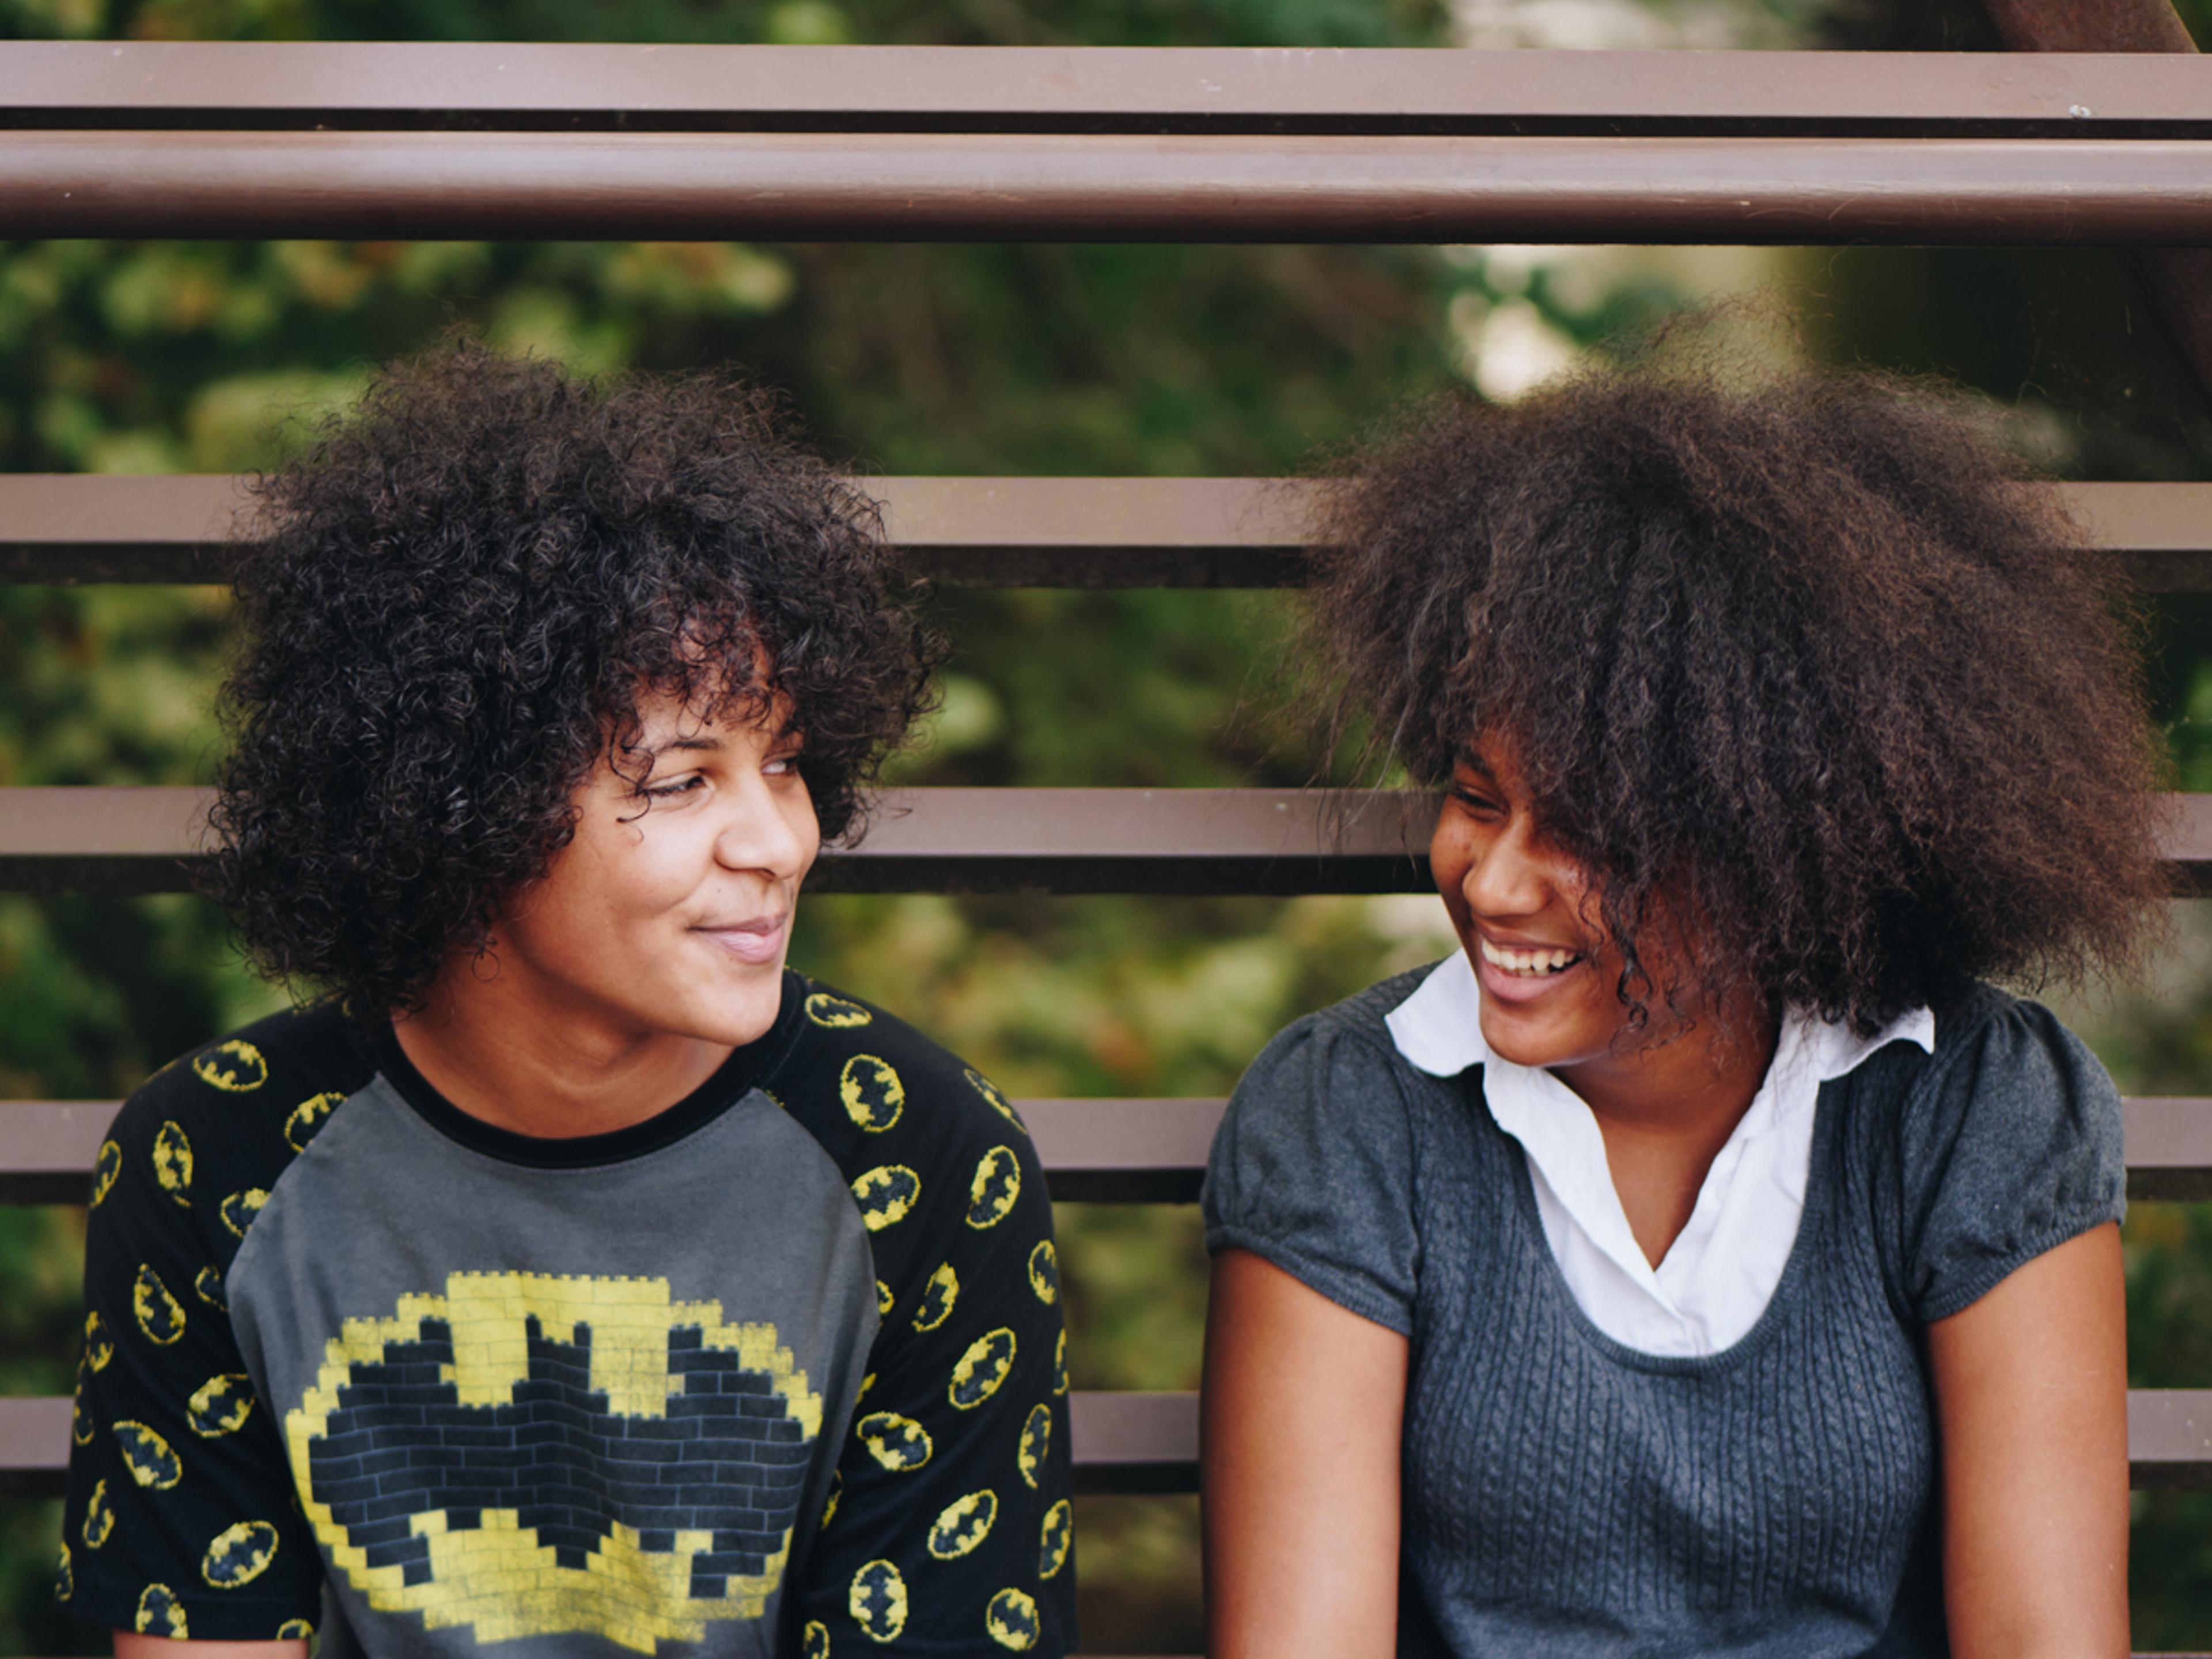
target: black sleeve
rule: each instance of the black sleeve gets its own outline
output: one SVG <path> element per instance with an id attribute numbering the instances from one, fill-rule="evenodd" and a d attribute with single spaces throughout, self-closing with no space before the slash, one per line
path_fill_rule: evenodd
<path id="1" fill-rule="evenodd" d="M 269 1107 L 236 1097 L 266 1088 L 277 1097 L 261 1048 L 236 1038 L 180 1061 L 148 1083 L 126 1104 L 98 1156 L 85 1248 L 86 1333 L 78 1376 L 58 1597 L 70 1612 L 108 1627 L 180 1638 L 252 1640 L 306 1634 L 319 1607 L 321 1577 L 314 1537 L 297 1508 L 277 1426 L 253 1391 L 227 1313 L 222 1276 L 281 1162 L 256 1149 L 263 1140 L 283 1151 L 282 1133 L 264 1133 Z"/>
<path id="2" fill-rule="evenodd" d="M 874 1045 L 897 1072 L 904 1101 L 895 1124 L 855 1146 L 854 1192 L 865 1200 L 878 1186 L 906 1197 L 906 1206 L 862 1203 L 877 1259 L 881 1323 L 825 1520 L 792 1594 L 806 1659 L 878 1650 L 939 1656 L 1065 1655 L 1075 1643 L 1072 1484 L 1064 1331 L 1049 1195 L 1028 1133 L 994 1085 L 948 1055 L 890 1050 L 879 1031 Z"/>

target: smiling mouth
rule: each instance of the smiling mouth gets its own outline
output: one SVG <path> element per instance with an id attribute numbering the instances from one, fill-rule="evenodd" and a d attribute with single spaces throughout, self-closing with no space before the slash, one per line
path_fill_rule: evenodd
<path id="1" fill-rule="evenodd" d="M 699 926 L 690 930 L 743 960 L 755 963 L 767 961 L 780 951 L 788 921 L 787 915 L 732 923 Z"/>
<path id="2" fill-rule="evenodd" d="M 1546 948 L 1518 949 L 1496 945 L 1486 938 L 1478 940 L 1482 960 L 1500 972 L 1511 976 L 1539 979 L 1562 974 L 1584 960 L 1583 953 L 1565 949 Z"/>

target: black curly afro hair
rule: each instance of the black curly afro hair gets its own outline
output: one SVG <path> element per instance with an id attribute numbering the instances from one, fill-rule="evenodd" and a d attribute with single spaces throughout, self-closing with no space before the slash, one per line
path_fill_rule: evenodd
<path id="1" fill-rule="evenodd" d="M 380 374 L 356 409 L 329 422 L 300 458 L 258 484 L 263 538 L 237 579 L 243 645 L 224 691 L 233 746 L 219 773 L 211 888 L 230 907 L 246 951 L 272 976 L 332 988 L 365 1012 L 411 1006 L 454 952 L 482 950 L 504 898 L 542 872 L 571 834 L 573 795 L 603 756 L 619 770 L 635 737 L 641 691 L 672 691 L 711 713 L 763 711 L 786 699 L 824 839 L 851 839 L 863 828 L 863 788 L 921 711 L 940 645 L 896 580 L 874 503 L 790 441 L 778 400 L 728 378 L 704 374 L 585 381 L 544 361 L 509 359 L 465 338 Z"/>
<path id="2" fill-rule="evenodd" d="M 2157 758 L 2124 596 L 2049 492 L 2032 491 L 1964 401 L 1940 390 L 1870 374 L 1721 375 L 1658 362 L 1585 375 L 1504 407 L 1459 399 L 1428 406 L 1344 471 L 1322 525 L 1311 615 L 1320 651 L 1333 665 L 1331 740 L 1371 721 L 1371 741 L 1425 784 L 1441 784 L 1472 743 L 1498 737 L 1511 746 L 1547 834 L 1592 875 L 1589 918 L 1621 949 L 1629 1030 L 1645 1028 L 1655 989 L 1637 941 L 1667 918 L 1689 917 L 1695 988 L 1807 1008 L 1869 1034 L 1906 1008 L 1944 1001 L 1981 976 L 2031 981 L 2133 964 L 2165 884 L 2155 848 Z"/>

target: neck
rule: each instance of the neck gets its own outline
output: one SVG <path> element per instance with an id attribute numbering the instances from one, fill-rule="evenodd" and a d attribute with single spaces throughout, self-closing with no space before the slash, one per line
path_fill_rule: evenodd
<path id="1" fill-rule="evenodd" d="M 733 1051 L 729 1046 L 676 1033 L 618 1026 L 597 1008 L 581 1007 L 507 960 L 490 956 L 447 963 L 417 1011 L 393 1018 L 393 1034 L 411 1065 L 456 1109 L 497 1127 L 535 1138 L 562 1139 L 612 1133 L 650 1118 L 675 1104 L 705 1082 Z"/>
<path id="2" fill-rule="evenodd" d="M 1590 1109 L 1604 1140 L 1609 1171 L 1638 1247 L 1655 1268 L 1688 1222 L 1711 1164 L 1754 1100 L 1771 1066 L 1780 1035 L 1778 1015 L 1756 1006 L 1723 1011 L 1717 1018 L 1650 1045 L 1604 1054 L 1556 1072 Z"/>

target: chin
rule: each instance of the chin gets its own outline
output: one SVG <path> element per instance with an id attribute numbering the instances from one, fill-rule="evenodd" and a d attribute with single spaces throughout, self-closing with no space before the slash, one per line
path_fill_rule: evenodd
<path id="1" fill-rule="evenodd" d="M 1524 1067 L 1544 1068 L 1561 1064 L 1576 1057 L 1577 1046 L 1553 1030 L 1552 1021 L 1519 1018 L 1486 1000 L 1481 1009 L 1480 1025 L 1484 1042 L 1498 1058 Z"/>
<path id="2" fill-rule="evenodd" d="M 697 1010 L 696 1026 L 686 1034 L 732 1047 L 741 1047 L 761 1039 L 773 1028 L 781 1008 L 781 973 L 780 969 L 757 993 L 731 994 L 716 1000 L 712 1006 Z"/>

